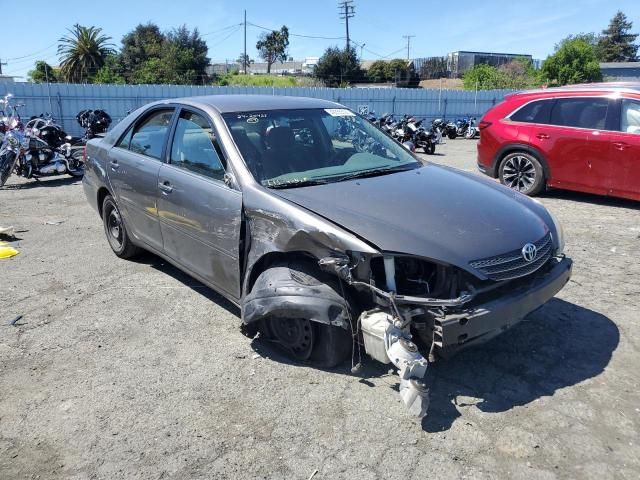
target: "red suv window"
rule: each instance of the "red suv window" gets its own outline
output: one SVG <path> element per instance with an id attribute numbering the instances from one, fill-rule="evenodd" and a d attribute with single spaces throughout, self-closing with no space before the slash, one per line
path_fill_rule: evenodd
<path id="1" fill-rule="evenodd" d="M 553 125 L 565 126 L 600 130 L 605 129 L 609 100 L 606 98 L 571 98 L 557 99 L 551 109 L 550 122 Z"/>
<path id="2" fill-rule="evenodd" d="M 510 120 L 517 122 L 545 124 L 549 122 L 549 115 L 551 107 L 553 104 L 554 100 L 541 100 L 537 101 L 534 101 L 525 105 L 510 116 Z"/>

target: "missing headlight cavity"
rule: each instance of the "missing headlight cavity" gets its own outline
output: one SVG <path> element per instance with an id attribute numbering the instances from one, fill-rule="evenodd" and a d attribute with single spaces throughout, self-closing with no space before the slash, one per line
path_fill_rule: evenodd
<path id="1" fill-rule="evenodd" d="M 413 295 L 420 296 L 424 295 L 435 296 L 439 294 L 449 293 L 443 288 L 447 280 L 447 272 L 445 267 L 431 262 L 413 257 L 405 256 L 394 256 L 395 270 L 395 279 L 396 293 L 400 295 Z M 387 286 L 387 281 L 383 257 L 379 257 L 371 259 L 371 269 L 372 277 L 376 285 L 383 287 Z"/>

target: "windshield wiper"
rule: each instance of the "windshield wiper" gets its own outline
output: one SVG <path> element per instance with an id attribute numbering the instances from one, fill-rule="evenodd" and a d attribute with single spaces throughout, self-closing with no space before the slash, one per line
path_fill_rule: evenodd
<path id="1" fill-rule="evenodd" d="M 266 188 L 276 189 L 293 188 L 325 184 L 330 183 L 325 179 L 307 179 L 303 180 L 293 180 L 270 184 L 265 184 Z"/>
<path id="2" fill-rule="evenodd" d="M 362 178 L 383 175 L 390 173 L 406 171 L 413 170 L 419 167 L 420 164 L 416 163 L 417 164 L 413 164 L 391 167 L 380 168 L 356 172 L 340 177 L 337 181 L 344 181 L 357 178 Z"/>

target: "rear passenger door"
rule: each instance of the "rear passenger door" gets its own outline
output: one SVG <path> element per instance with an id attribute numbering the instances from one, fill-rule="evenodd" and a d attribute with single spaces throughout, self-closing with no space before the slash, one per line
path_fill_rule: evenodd
<path id="1" fill-rule="evenodd" d="M 225 184 L 226 160 L 211 121 L 205 113 L 191 108 L 181 108 L 166 156 L 167 161 L 160 169 L 157 186 L 158 190 L 158 211 L 165 253 L 202 280 L 214 285 L 234 298 L 239 299 L 239 243 L 241 219 L 242 196 L 240 191 Z"/>
<path id="2" fill-rule="evenodd" d="M 133 124 L 110 151 L 107 173 L 128 230 L 135 238 L 160 251 L 163 245 L 157 211 L 158 175 L 175 108 L 160 107 L 152 109 Z"/>

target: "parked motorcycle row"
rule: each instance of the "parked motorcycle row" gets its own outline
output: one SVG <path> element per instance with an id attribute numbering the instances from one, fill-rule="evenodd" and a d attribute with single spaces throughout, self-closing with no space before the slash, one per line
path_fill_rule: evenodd
<path id="1" fill-rule="evenodd" d="M 48 112 L 23 123 L 19 111 L 24 104 L 12 103 L 10 94 L 0 100 L 0 188 L 4 185 L 12 173 L 28 178 L 35 178 L 54 175 L 68 174 L 74 177 L 81 177 L 84 173 L 84 147 L 88 139 L 104 134 L 111 123 L 111 117 L 102 110 L 83 110 L 75 117 L 85 132 L 82 137 L 68 136 Z"/>
<path id="2" fill-rule="evenodd" d="M 369 121 L 404 145 L 411 149 L 421 149 L 428 154 L 434 154 L 437 145 L 442 143 L 444 137 L 451 139 L 462 137 L 469 139 L 476 137 L 479 131 L 475 125 L 476 117 L 466 117 L 451 121 L 440 119 L 433 120 L 428 126 L 425 119 L 419 120 L 412 116 L 404 115 L 396 121 L 393 114 L 385 114 L 377 119 L 373 112 L 366 116 Z"/>

